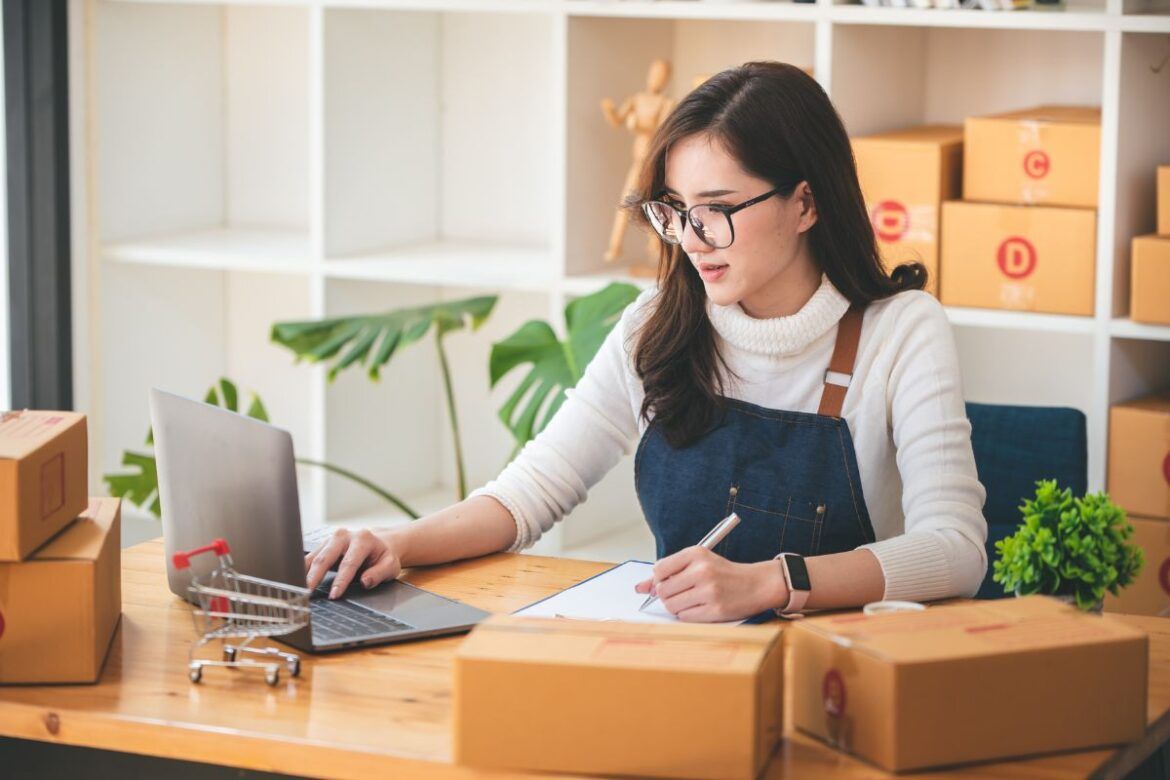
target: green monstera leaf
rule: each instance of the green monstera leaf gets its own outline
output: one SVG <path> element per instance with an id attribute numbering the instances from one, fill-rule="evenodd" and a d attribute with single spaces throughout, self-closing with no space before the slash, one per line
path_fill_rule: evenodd
<path id="1" fill-rule="evenodd" d="M 133 470 L 128 473 L 113 473 L 104 475 L 103 479 L 111 496 L 120 498 L 149 512 L 156 517 L 161 517 L 161 505 L 158 493 L 158 481 L 156 461 L 154 454 L 124 451 L 121 465 Z M 235 384 L 227 379 L 222 379 L 210 388 L 203 401 L 238 413 L 239 392 Z M 267 412 L 259 396 L 253 393 L 245 415 L 268 423 Z M 153 446 L 153 431 L 149 430 L 144 444 Z"/>
<path id="2" fill-rule="evenodd" d="M 477 330 L 489 316 L 498 300 L 497 296 L 484 296 L 437 304 L 396 310 L 378 314 L 343 317 L 309 321 L 278 322 L 271 327 L 271 340 L 293 352 L 297 359 L 312 362 L 332 361 L 327 375 L 331 381 L 341 372 L 354 365 L 364 365 L 371 380 L 379 380 L 380 372 L 398 350 L 422 339 L 434 327 L 438 338 L 452 331 L 468 327 Z"/>
<path id="3" fill-rule="evenodd" d="M 449 364 L 443 344 L 443 337 L 450 332 L 468 327 L 475 331 L 486 321 L 498 300 L 498 296 L 484 296 L 391 311 L 374 315 L 363 315 L 314 321 L 276 323 L 271 330 L 271 339 L 292 351 L 298 360 L 317 362 L 332 361 L 328 373 L 329 381 L 334 380 L 339 373 L 354 365 L 364 365 L 371 380 L 378 381 L 382 367 L 388 363 L 397 350 L 420 340 L 433 328 L 451 424 L 456 465 L 458 498 L 462 500 L 467 494 L 464 458 Z"/>
<path id="4" fill-rule="evenodd" d="M 489 365 L 491 387 L 519 366 L 531 366 L 516 389 L 499 410 L 499 416 L 515 438 L 514 454 L 528 441 L 541 431 L 564 402 L 564 390 L 574 387 L 627 306 L 639 295 L 639 289 L 633 285 L 615 282 L 595 293 L 574 300 L 566 306 L 565 315 L 567 338 L 562 342 L 547 322 L 535 320 L 527 322 L 509 337 L 493 345 Z"/>

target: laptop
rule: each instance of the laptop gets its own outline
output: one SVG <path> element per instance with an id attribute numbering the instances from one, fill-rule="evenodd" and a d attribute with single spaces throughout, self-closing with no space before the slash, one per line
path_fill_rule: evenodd
<path id="1" fill-rule="evenodd" d="M 249 417 L 153 388 L 150 393 L 150 413 L 153 430 L 169 588 L 177 595 L 189 601 L 188 587 L 193 575 L 206 575 L 219 563 L 213 554 L 192 557 L 190 569 L 175 569 L 172 554 L 201 547 L 220 537 L 228 541 L 234 568 L 241 573 L 305 588 L 304 551 L 292 439 L 289 432 Z M 358 583 L 336 600 L 325 598 L 334 576 L 332 571 L 312 595 L 309 625 L 277 640 L 308 652 L 323 652 L 467 632 L 490 613 L 394 579 L 368 591 Z"/>

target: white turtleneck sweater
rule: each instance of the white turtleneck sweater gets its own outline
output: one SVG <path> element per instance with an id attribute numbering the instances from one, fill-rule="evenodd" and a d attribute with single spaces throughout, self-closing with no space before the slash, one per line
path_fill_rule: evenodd
<path id="1" fill-rule="evenodd" d="M 986 571 L 986 522 L 981 512 L 986 492 L 977 477 L 953 336 L 942 306 L 928 294 L 912 290 L 867 306 L 854 371 L 842 412 L 854 442 L 865 501 L 877 541 L 863 546 L 876 555 L 885 576 L 885 599 L 927 600 L 975 594 Z M 587 490 L 636 446 L 647 425 L 639 416 L 644 393 L 631 359 L 635 330 L 655 301 L 656 290 L 648 290 L 630 305 L 552 421 L 495 480 L 472 494 L 493 496 L 509 509 L 517 524 L 517 538 L 510 551 L 524 550 L 586 497 Z M 772 409 L 817 413 L 840 319 L 850 304 L 826 277 L 812 298 L 794 315 L 769 319 L 751 319 L 737 304 L 725 307 L 708 302 L 708 312 L 718 337 L 718 347 L 734 377 L 724 391 L 728 396 Z"/>

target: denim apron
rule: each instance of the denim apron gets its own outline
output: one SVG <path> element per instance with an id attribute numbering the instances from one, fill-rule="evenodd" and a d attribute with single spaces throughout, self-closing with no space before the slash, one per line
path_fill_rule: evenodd
<path id="1" fill-rule="evenodd" d="M 643 512 L 656 540 L 658 559 L 697 544 L 722 518 L 735 511 L 742 521 L 713 550 L 719 555 L 734 562 L 751 563 L 769 560 L 782 551 L 814 556 L 851 550 L 876 540 L 863 496 L 853 441 L 841 412 L 856 355 L 864 309 L 853 307 L 841 319 L 818 414 L 769 409 L 733 399 L 724 399 L 725 412 L 719 425 L 687 448 L 674 449 L 651 421 L 640 442 L 635 459 L 635 487 Z"/>

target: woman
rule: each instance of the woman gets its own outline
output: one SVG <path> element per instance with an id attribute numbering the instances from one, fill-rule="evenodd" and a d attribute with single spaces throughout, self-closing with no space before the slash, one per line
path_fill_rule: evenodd
<path id="1" fill-rule="evenodd" d="M 795 66 L 752 62 L 713 77 L 680 102 L 657 133 L 632 205 L 663 240 L 658 286 L 632 303 L 552 422 L 494 481 L 454 506 L 402 528 L 379 533 L 340 531 L 305 560 L 311 587 L 341 558 L 333 594 L 338 596 L 359 570 L 366 588 L 397 575 L 402 568 L 526 548 L 585 497 L 587 490 L 636 445 L 635 482 L 640 504 L 657 541 L 659 560 L 638 592 L 656 594 L 681 621 L 727 621 L 774 611 L 852 607 L 883 598 L 923 600 L 973 595 L 986 572 L 984 490 L 977 479 L 952 335 L 942 307 L 923 291 L 926 270 L 917 262 L 884 273 L 860 192 L 849 141 L 839 117 L 819 85 Z M 720 519 L 734 510 L 742 522 L 712 551 L 695 545 Z"/>

